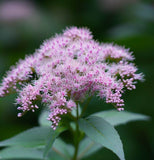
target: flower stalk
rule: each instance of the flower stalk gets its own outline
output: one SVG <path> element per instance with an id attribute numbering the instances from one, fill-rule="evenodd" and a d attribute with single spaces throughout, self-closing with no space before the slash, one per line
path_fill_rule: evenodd
<path id="1" fill-rule="evenodd" d="M 78 103 L 76 103 L 76 107 L 77 105 L 76 110 L 76 114 L 75 125 L 76 127 L 74 135 L 74 144 L 75 150 L 74 155 L 72 160 L 77 160 L 78 152 L 79 145 L 80 141 L 80 134 L 78 122 L 79 116 L 79 110 L 78 106 L 79 108 Z"/>

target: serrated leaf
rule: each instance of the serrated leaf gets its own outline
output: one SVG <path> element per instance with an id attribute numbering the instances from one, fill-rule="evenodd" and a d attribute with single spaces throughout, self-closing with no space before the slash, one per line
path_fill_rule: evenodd
<path id="1" fill-rule="evenodd" d="M 42 126 L 49 126 L 49 128 L 52 124 L 52 122 L 48 120 L 47 121 L 48 114 L 49 116 L 49 111 L 45 110 L 43 110 L 39 117 L 39 125 Z"/>
<path id="2" fill-rule="evenodd" d="M 47 139 L 50 133 L 51 135 L 53 131 L 50 127 L 35 127 L 30 129 L 29 129 L 9 139 L 5 140 L 1 142 L 0 141 L 0 146 L 17 146 L 32 147 L 41 146 L 46 144 Z"/>
<path id="3" fill-rule="evenodd" d="M 99 117 L 93 116 L 91 116 L 86 119 L 80 119 L 79 122 L 79 126 L 82 131 L 85 132 L 86 135 L 95 142 L 102 145 L 103 146 L 109 149 L 115 153 L 121 160 L 125 160 L 124 155 L 122 143 L 119 136 L 118 132 L 115 130 L 113 126 L 108 123 L 108 122 L 103 119 Z"/>
<path id="4" fill-rule="evenodd" d="M 89 156 L 95 152 L 102 148 L 102 145 L 94 142 L 95 141 L 92 141 L 89 137 L 85 137 L 87 138 L 84 138 L 81 142 L 79 146 L 79 149 L 78 156 L 79 154 L 78 158 L 81 159 L 81 158 Z"/>
<path id="5" fill-rule="evenodd" d="M 148 120 L 151 118 L 149 117 L 148 116 L 136 113 L 133 113 L 125 111 L 121 111 L 121 112 L 114 110 L 110 110 L 108 111 L 103 111 L 93 114 L 95 116 L 100 117 L 104 119 L 108 122 L 114 126 L 115 126 L 127 123 L 131 121 L 147 120 Z"/>
<path id="6" fill-rule="evenodd" d="M 9 147 L 0 151 L 0 159 L 4 160 L 5 159 L 11 159 L 11 160 L 15 158 L 15 159 L 19 159 L 23 158 L 26 159 L 30 159 L 43 160 L 43 154 L 41 150 L 35 148 L 31 148 L 15 147 Z"/>

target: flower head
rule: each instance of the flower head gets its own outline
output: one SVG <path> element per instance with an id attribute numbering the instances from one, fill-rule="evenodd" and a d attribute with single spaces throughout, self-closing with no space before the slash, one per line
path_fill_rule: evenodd
<path id="1" fill-rule="evenodd" d="M 55 129 L 61 119 L 61 115 L 66 114 L 72 110 L 76 105 L 76 101 L 83 101 L 87 95 L 92 96 L 96 94 L 101 98 L 106 100 L 106 103 L 112 103 L 119 111 L 123 110 L 124 102 L 122 95 L 126 89 L 130 90 L 135 89 L 136 82 L 143 79 L 143 74 L 137 73 L 137 69 L 132 62 L 134 58 L 128 49 L 112 44 L 101 44 L 92 39 L 93 38 L 91 33 L 88 29 L 84 28 L 71 27 L 66 29 L 61 35 L 57 35 L 53 38 L 46 41 L 41 46 L 33 55 L 25 58 L 25 60 L 20 60 L 15 66 L 11 68 L 6 77 L 4 77 L 0 88 L 0 96 L 2 97 L 13 90 L 19 93 L 15 103 L 18 105 L 18 110 L 22 110 L 17 116 L 21 116 L 26 112 L 30 110 L 35 111 L 38 107 L 35 103 L 36 99 L 41 99 L 43 103 L 47 104 L 50 110 L 48 120 L 52 121 L 52 128 Z"/>

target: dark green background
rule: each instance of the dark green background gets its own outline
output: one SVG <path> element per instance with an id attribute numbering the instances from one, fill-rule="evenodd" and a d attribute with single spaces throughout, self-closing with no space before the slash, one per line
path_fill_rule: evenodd
<path id="1" fill-rule="evenodd" d="M 24 58 L 26 54 L 32 54 L 40 45 L 44 40 L 49 38 L 56 33 L 59 33 L 68 26 L 76 26 L 80 27 L 87 26 L 92 31 L 94 38 L 101 42 L 112 42 L 124 46 L 134 52 L 136 58 L 135 62 L 139 68 L 139 70 L 145 74 L 145 82 L 137 84 L 137 88 L 136 90 L 125 93 L 125 110 L 136 112 L 148 115 L 151 117 L 151 121 L 147 122 L 136 122 L 130 123 L 124 126 L 116 127 L 121 136 L 124 146 L 125 155 L 127 160 L 150 160 L 154 159 L 154 130 L 152 120 L 154 112 L 154 63 L 154 1 L 136 0 L 57 0 L 53 1 L 37 0 L 33 0 L 29 1 L 25 1 L 24 7 L 26 7 L 30 9 L 29 13 L 23 17 L 19 18 L 9 18 L 5 15 L 0 14 L 0 80 L 11 65 L 12 65 L 21 58 Z M 8 138 L 26 129 L 38 125 L 37 119 L 39 112 L 26 114 L 23 118 L 16 118 L 17 111 L 14 102 L 15 95 L 11 95 L 4 98 L 0 98 L 0 140 Z M 88 159 L 103 160 L 119 160 L 114 154 L 104 148 Z M 89 112 L 97 111 L 101 110 L 112 109 L 112 106 L 108 105 L 95 104 L 90 104 Z M 0 9 L 5 8 L 5 4 L 11 2 L 5 0 L 0 2 Z M 12 14 L 10 10 L 7 11 Z"/>

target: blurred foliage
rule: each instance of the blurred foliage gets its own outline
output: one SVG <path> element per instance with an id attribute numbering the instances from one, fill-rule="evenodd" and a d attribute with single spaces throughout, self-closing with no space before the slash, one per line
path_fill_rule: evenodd
<path id="1" fill-rule="evenodd" d="M 0 3 L 0 69 L 0 80 L 10 66 L 16 63 L 20 58 L 24 58 L 26 54 L 32 54 L 44 40 L 49 38 L 56 33 L 59 33 L 68 26 L 86 26 L 93 32 L 94 38 L 99 41 L 116 43 L 120 45 L 123 45 L 133 51 L 136 58 L 136 63 L 139 68 L 145 75 L 145 82 L 137 84 L 137 90 L 128 92 L 124 95 L 126 104 L 125 109 L 132 112 L 136 112 L 148 115 L 153 117 L 154 113 L 153 101 L 154 97 L 153 90 L 154 92 L 154 85 L 152 84 L 154 80 L 154 1 L 150 0 L 133 0 L 124 2 L 119 5 L 119 0 L 116 6 L 116 1 L 110 0 L 111 1 L 103 0 L 65 0 L 47 1 L 35 0 L 27 1 L 25 0 L 23 4 L 19 0 L 13 1 L 1 0 Z M 139 122 L 127 124 L 126 126 L 121 126 L 117 128 L 121 136 L 121 138 L 124 144 L 125 155 L 127 159 L 136 160 L 136 159 L 145 160 L 145 159 L 150 160 L 154 159 L 154 136 L 153 120 L 146 122 Z M 38 125 L 38 115 L 40 111 L 33 113 L 27 113 L 23 118 L 16 118 L 17 112 L 14 102 L 15 95 L 11 95 L 4 98 L 0 98 L 0 140 L 2 140 L 12 136 L 28 128 Z M 22 4 L 18 6 L 21 13 L 27 6 L 28 14 L 23 16 L 10 18 L 14 12 L 9 10 L 8 14 L 3 14 L 2 12 L 10 1 Z M 101 110 L 112 109 L 112 105 L 107 105 L 100 100 L 97 104 L 95 99 L 93 99 L 88 109 L 88 113 L 92 113 Z M 96 159 L 100 160 L 105 159 L 119 159 L 104 148 L 87 159 Z"/>

